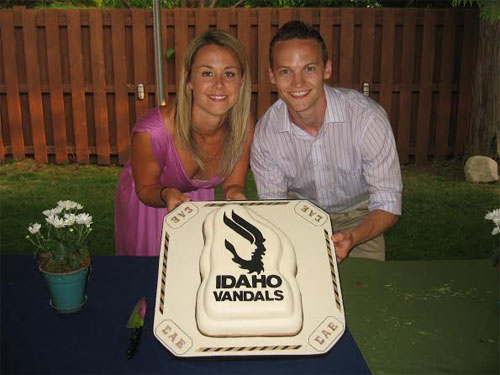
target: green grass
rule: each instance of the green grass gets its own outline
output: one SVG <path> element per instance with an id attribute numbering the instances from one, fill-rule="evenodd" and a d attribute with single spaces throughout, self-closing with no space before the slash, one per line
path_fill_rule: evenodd
<path id="1" fill-rule="evenodd" d="M 429 168 L 403 167 L 404 190 L 403 199 L 403 214 L 399 222 L 387 232 L 387 258 L 395 260 L 412 259 L 465 259 L 489 257 L 492 251 L 498 248 L 498 238 L 491 235 L 492 223 L 484 219 L 485 213 L 500 206 L 500 184 L 473 184 L 463 181 L 462 167 L 459 163 L 434 164 Z M 121 168 L 72 165 L 40 165 L 32 161 L 25 161 L 0 165 L 0 252 L 5 253 L 32 253 L 32 246 L 25 238 L 29 224 L 43 219 L 41 212 L 56 205 L 58 200 L 70 199 L 81 203 L 94 219 L 94 231 L 92 235 L 92 252 L 96 255 L 109 255 L 114 253 L 113 224 L 113 207 L 116 184 Z M 258 199 L 252 177 L 249 172 L 247 195 L 249 199 Z"/>
<path id="2" fill-rule="evenodd" d="M 121 169 L 117 167 L 107 167 L 68 165 L 63 166 L 55 165 L 39 165 L 31 160 L 23 162 L 11 163 L 0 166 L 0 252 L 5 253 L 32 253 L 32 246 L 25 238 L 28 224 L 43 220 L 42 211 L 57 206 L 57 201 L 69 199 L 81 203 L 84 207 L 84 212 L 90 213 L 93 217 L 94 222 L 91 242 L 93 254 L 114 254 L 113 225 L 113 206 L 116 183 Z"/>
<path id="3" fill-rule="evenodd" d="M 461 165 L 451 164 L 439 164 L 427 169 L 412 167 L 403 168 L 404 191 L 403 196 L 403 213 L 398 223 L 387 232 L 387 255 L 389 259 L 424 259 L 483 258 L 491 255 L 492 251 L 499 248 L 499 237 L 492 236 L 493 223 L 484 219 L 485 214 L 493 209 L 500 207 L 500 186 L 498 182 L 493 184 L 475 184 L 464 181 Z"/>

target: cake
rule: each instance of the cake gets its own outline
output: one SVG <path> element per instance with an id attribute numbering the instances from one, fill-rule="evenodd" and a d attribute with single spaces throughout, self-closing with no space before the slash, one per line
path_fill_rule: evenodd
<path id="1" fill-rule="evenodd" d="M 296 279 L 297 271 L 297 263 L 293 246 L 285 234 L 273 224 L 253 211 L 237 204 L 229 204 L 215 210 L 207 215 L 203 224 L 204 245 L 199 262 L 201 279 L 196 298 L 196 323 L 199 330 L 203 335 L 217 337 L 262 336 L 294 336 L 301 331 L 303 323 L 302 302 L 299 287 Z"/>

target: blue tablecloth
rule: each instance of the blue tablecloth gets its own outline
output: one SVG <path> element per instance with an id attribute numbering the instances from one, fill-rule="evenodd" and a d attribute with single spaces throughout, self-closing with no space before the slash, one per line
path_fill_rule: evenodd
<path id="1" fill-rule="evenodd" d="M 123 373 L 250 373 L 254 374 L 271 373 L 369 373 L 369 369 L 348 329 L 340 340 L 327 354 L 319 356 L 220 358 L 178 358 L 171 354 L 154 336 L 152 327 L 158 264 L 158 257 L 110 257 L 101 256 L 93 258 L 93 269 L 87 287 L 88 302 L 81 312 L 65 315 L 57 314 L 49 305 L 48 291 L 42 276 L 38 271 L 33 258 L 28 256 L 5 255 L 0 257 L 1 275 L 1 373 Z M 148 300 L 149 308 L 140 345 L 134 358 L 128 361 L 125 355 L 128 344 L 129 334 L 126 324 L 133 306 L 144 295 Z"/>

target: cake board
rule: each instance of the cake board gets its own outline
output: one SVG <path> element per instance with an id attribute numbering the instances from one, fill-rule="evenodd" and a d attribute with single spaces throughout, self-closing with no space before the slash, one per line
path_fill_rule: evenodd
<path id="1" fill-rule="evenodd" d="M 332 231 L 329 214 L 307 200 L 270 200 L 265 201 L 229 201 L 185 202 L 165 216 L 163 224 L 154 317 L 154 335 L 170 352 L 179 357 L 293 355 L 317 355 L 329 352 L 345 331 L 345 316 L 334 246 L 331 240 Z M 207 223 L 220 217 L 223 209 L 228 217 L 230 212 L 247 213 L 255 227 L 266 233 L 267 227 L 261 223 L 268 223 L 273 230 L 286 237 L 284 242 L 291 244 L 296 262 L 296 272 L 294 278 L 300 292 L 299 296 L 301 319 L 299 332 L 284 335 L 269 333 L 257 336 L 251 334 L 220 336 L 204 334 L 196 315 L 200 316 L 197 304 L 202 305 L 198 296 L 204 279 L 200 264 L 206 260 L 207 227 L 212 228 Z M 267 248 L 263 256 L 264 265 L 274 250 L 269 245 L 273 242 L 268 237 Z M 251 293 L 252 288 L 244 283 L 240 287 L 254 298 L 258 293 Z M 224 250 L 216 256 L 231 259 L 229 251 Z M 268 294 L 275 290 L 276 283 L 268 286 Z M 242 274 L 251 275 L 249 271 L 234 267 Z M 253 272 L 256 277 L 266 277 L 264 273 Z M 217 301 L 230 307 L 231 301 Z M 246 306 L 251 306 L 251 301 L 246 301 Z M 273 307 L 277 302 L 268 302 Z M 267 293 L 266 298 L 273 300 Z M 229 223 L 234 222 L 229 216 Z M 233 285 L 236 278 L 231 278 Z M 228 237 L 232 232 L 228 229 Z"/>

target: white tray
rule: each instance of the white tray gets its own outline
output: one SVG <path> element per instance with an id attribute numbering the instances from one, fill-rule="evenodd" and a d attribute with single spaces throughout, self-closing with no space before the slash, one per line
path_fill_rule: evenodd
<path id="1" fill-rule="evenodd" d="M 331 238 L 332 232 L 329 215 L 312 203 L 305 200 L 277 200 L 273 201 L 227 201 L 185 202 L 164 217 L 158 275 L 154 322 L 154 335 L 174 355 L 184 357 L 215 356 L 285 355 L 317 355 L 329 351 L 345 332 L 345 317 L 339 277 L 334 248 Z M 302 298 L 303 326 L 299 333 L 294 336 L 222 337 L 204 336 L 198 329 L 195 316 L 197 293 L 201 281 L 199 261 L 204 245 L 202 229 L 204 221 L 208 214 L 228 204 L 241 205 L 271 222 L 283 232 L 292 243 L 296 256 L 298 272 L 296 278 Z"/>

